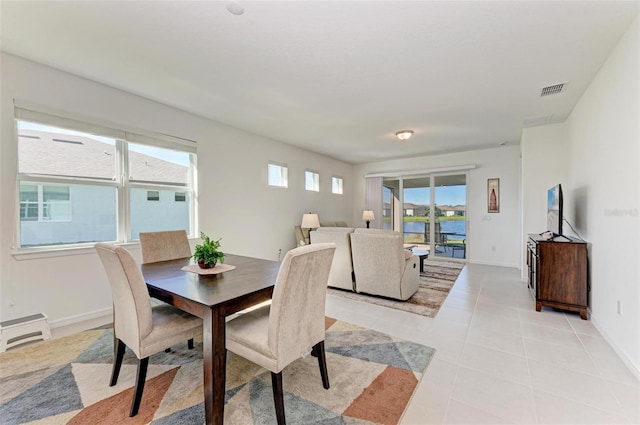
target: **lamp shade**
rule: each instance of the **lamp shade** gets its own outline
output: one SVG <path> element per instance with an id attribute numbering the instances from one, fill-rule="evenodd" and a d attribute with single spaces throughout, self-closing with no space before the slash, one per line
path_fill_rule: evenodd
<path id="1" fill-rule="evenodd" d="M 307 213 L 309 214 L 303 214 L 302 222 L 301 224 L 301 228 L 308 228 L 306 229 L 315 228 L 319 228 L 320 226 L 319 219 L 317 214 Z"/>
<path id="2" fill-rule="evenodd" d="M 371 221 L 375 220 L 374 213 L 372 210 L 364 210 L 362 216 L 362 220 L 365 221 Z"/>

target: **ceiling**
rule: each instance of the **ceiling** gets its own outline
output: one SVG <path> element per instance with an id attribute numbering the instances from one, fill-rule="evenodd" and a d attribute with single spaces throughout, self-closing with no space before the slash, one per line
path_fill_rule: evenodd
<path id="1" fill-rule="evenodd" d="M 564 121 L 639 10 L 639 1 L 495 1 L 330 1 L 259 2 L 165 1 L 0 1 L 2 50 L 251 132 L 352 163 L 358 163 L 518 144 L 524 125 Z M 559 83 L 567 83 L 560 94 L 541 97 L 541 88 Z M 393 133 L 406 128 L 416 132 L 409 141 L 398 141 Z M 227 10 L 228 4 L 245 9 L 243 15 L 234 15 Z"/>

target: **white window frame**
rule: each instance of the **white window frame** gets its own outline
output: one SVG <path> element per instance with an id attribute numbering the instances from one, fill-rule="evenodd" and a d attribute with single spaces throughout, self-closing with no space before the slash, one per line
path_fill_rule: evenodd
<path id="1" fill-rule="evenodd" d="M 127 243 L 139 242 L 130 238 L 131 224 L 129 193 L 132 188 L 140 188 L 159 191 L 166 190 L 186 192 L 190 203 L 190 238 L 198 234 L 197 205 L 197 145 L 195 141 L 147 131 L 123 127 L 115 128 L 103 125 L 95 120 L 56 111 L 52 113 L 46 108 L 28 103 L 14 101 L 14 131 L 15 143 L 18 144 L 18 121 L 30 122 L 107 137 L 115 139 L 116 166 L 114 179 L 106 179 L 77 176 L 58 176 L 43 174 L 30 174 L 17 172 L 18 197 L 16 205 L 15 243 L 14 254 L 25 254 L 52 251 L 76 250 L 85 246 L 93 246 L 93 243 L 65 244 L 21 248 L 21 229 L 19 188 L 21 183 L 43 185 L 47 184 L 92 185 L 117 188 L 117 240 L 106 242 Z M 186 185 L 160 183 L 130 182 L 128 176 L 129 163 L 128 158 L 128 143 L 140 144 L 175 150 L 189 154 L 189 173 Z"/>
<path id="2" fill-rule="evenodd" d="M 305 190 L 309 191 L 318 192 L 320 191 L 319 177 L 319 173 L 316 171 L 307 169 L 305 172 Z"/>
<path id="3" fill-rule="evenodd" d="M 344 193 L 344 180 L 342 177 L 336 176 L 332 176 L 332 193 L 335 194 L 343 195 Z"/>
<path id="4" fill-rule="evenodd" d="M 280 163 L 273 161 L 268 161 L 267 176 L 267 181 L 269 186 L 271 187 L 288 188 L 288 167 L 286 164 Z M 279 179 L 278 177 L 279 184 L 276 182 L 272 182 L 271 178 L 271 174 L 272 170 L 277 175 L 279 170 Z"/>

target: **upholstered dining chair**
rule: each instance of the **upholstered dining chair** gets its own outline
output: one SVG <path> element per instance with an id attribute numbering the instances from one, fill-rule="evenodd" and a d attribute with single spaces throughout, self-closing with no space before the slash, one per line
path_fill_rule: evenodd
<path id="1" fill-rule="evenodd" d="M 142 274 L 134 258 L 125 248 L 98 242 L 95 246 L 107 275 L 112 292 L 114 311 L 114 334 L 117 347 L 115 353 L 110 386 L 114 386 L 117 382 L 125 351 L 125 346 L 130 348 L 138 359 L 137 374 L 133 399 L 129 416 L 135 416 L 138 412 L 145 384 L 149 356 L 183 341 L 193 339 L 202 329 L 202 320 L 167 304 L 151 307 L 151 300 Z"/>
<path id="2" fill-rule="evenodd" d="M 140 232 L 139 237 L 142 254 L 142 264 L 158 262 L 191 257 L 191 249 L 189 243 L 187 234 L 185 230 L 173 230 L 169 231 L 147 232 Z M 152 300 L 152 306 L 164 304 L 161 300 Z M 191 338 L 188 342 L 188 347 L 193 350 L 194 344 Z M 166 347 L 165 352 L 171 352 L 170 347 Z"/>
<path id="3" fill-rule="evenodd" d="M 186 231 L 184 230 L 173 230 L 171 231 L 147 232 L 141 232 L 139 236 L 142 254 L 142 263 L 144 264 L 190 257 L 192 255 Z"/>
<path id="4" fill-rule="evenodd" d="M 248 312 L 226 323 L 226 348 L 232 352 L 253 362 L 271 371 L 273 394 L 278 425 L 285 425 L 285 417 L 282 378 L 282 370 L 292 362 L 310 353 L 317 358 L 324 388 L 328 390 L 329 384 L 324 347 L 325 329 L 325 306 L 327 282 L 336 245 L 332 243 L 318 243 L 293 249 L 286 254 L 281 264 L 276 280 L 271 304 Z"/>

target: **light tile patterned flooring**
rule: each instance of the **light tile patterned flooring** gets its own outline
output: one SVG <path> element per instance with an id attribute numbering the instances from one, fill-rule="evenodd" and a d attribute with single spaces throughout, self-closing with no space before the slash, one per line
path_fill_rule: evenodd
<path id="1" fill-rule="evenodd" d="M 329 295 L 327 302 L 327 315 L 436 348 L 437 352 L 403 418 L 403 424 L 640 424 L 640 384 L 590 322 L 581 320 L 577 314 L 559 312 L 549 309 L 536 313 L 533 300 L 516 269 L 469 264 L 462 272 L 437 317 L 433 319 Z"/>

